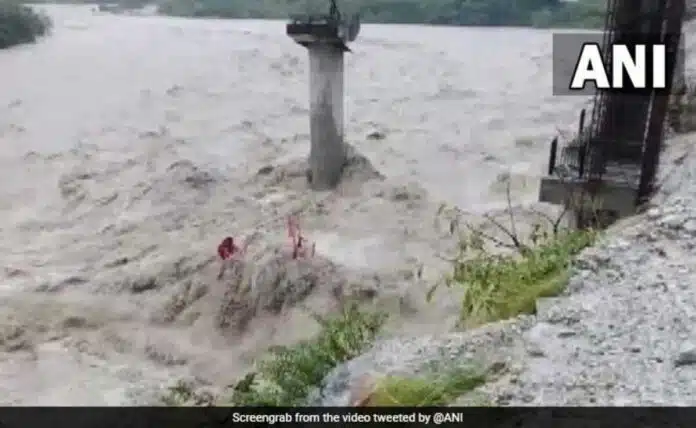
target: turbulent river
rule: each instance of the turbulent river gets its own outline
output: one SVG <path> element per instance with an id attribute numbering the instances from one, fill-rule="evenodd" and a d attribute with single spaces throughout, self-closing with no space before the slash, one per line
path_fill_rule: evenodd
<path id="1" fill-rule="evenodd" d="M 283 214 L 303 209 L 302 221 L 319 254 L 345 267 L 387 276 L 424 262 L 426 283 L 441 274 L 436 253 L 444 239 L 432 222 L 441 200 L 478 214 L 505 206 L 504 178 L 509 176 L 515 205 L 534 202 L 548 156 L 549 141 L 559 129 L 572 131 L 586 97 L 554 97 L 551 92 L 551 31 L 524 29 L 485 29 L 365 24 L 346 61 L 346 138 L 386 178 L 378 183 L 356 185 L 334 195 L 313 195 L 279 175 L 259 176 L 260 167 L 285 165 L 305 156 L 309 147 L 307 52 L 287 38 L 283 22 L 248 20 L 192 20 L 150 16 L 119 16 L 94 13 L 89 6 L 41 6 L 54 18 L 54 33 L 38 43 L 0 51 L 0 145 L 0 276 L 0 404 L 111 405 L 150 403 L 162 388 L 180 378 L 214 386 L 228 384 L 271 344 L 290 343 L 310 335 L 316 327 L 303 308 L 291 308 L 277 316 L 258 319 L 244 335 L 230 339 L 203 320 L 217 309 L 215 298 L 201 299 L 192 318 L 162 315 L 167 303 L 201 283 L 216 288 L 215 246 L 226 234 L 243 235 L 260 229 L 283 240 Z M 405 279 L 375 281 L 377 293 L 396 297 L 394 332 L 444 331 L 457 308 L 446 299 L 426 306 L 419 296 L 423 284 Z M 322 299 L 306 304 L 324 308 Z M 367 138 L 378 131 L 384 139 Z"/>

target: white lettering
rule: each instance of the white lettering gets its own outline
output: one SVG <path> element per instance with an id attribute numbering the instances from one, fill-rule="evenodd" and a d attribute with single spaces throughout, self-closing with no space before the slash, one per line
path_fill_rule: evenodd
<path id="1" fill-rule="evenodd" d="M 637 45 L 635 48 L 635 60 L 628 46 L 624 45 L 614 45 L 612 48 L 612 80 L 613 88 L 623 88 L 624 84 L 623 79 L 624 75 L 623 71 L 625 70 L 630 80 L 635 88 L 646 88 L 646 45 Z"/>
<path id="2" fill-rule="evenodd" d="M 663 43 L 659 45 L 654 45 L 652 53 L 653 57 L 653 88 L 664 89 L 666 88 L 666 76 L 667 72 L 666 67 L 667 64 L 666 59 L 666 47 Z"/>
<path id="3" fill-rule="evenodd" d="M 623 89 L 626 85 L 624 73 L 628 76 L 632 88 L 651 88 L 662 89 L 666 88 L 666 48 L 665 44 L 645 45 L 630 45 L 620 44 L 612 45 L 612 55 L 611 82 L 599 46 L 589 43 L 584 45 L 580 53 L 580 57 L 573 72 L 570 85 L 570 90 L 583 90 L 588 82 L 593 82 L 598 89 Z M 648 69 L 648 53 L 651 53 L 652 68 Z M 648 82 L 648 73 L 650 69 L 652 81 Z"/>
<path id="4" fill-rule="evenodd" d="M 605 89 L 611 88 L 598 44 L 585 44 L 582 49 L 571 80 L 570 89 L 579 90 L 584 89 L 587 82 L 595 82 L 596 88 Z"/>

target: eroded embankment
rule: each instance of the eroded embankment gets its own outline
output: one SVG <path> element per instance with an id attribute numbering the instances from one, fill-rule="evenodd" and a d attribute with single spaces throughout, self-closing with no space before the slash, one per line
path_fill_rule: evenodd
<path id="1" fill-rule="evenodd" d="M 537 305 L 537 314 L 489 325 L 473 331 L 436 336 L 402 337 L 378 343 L 371 351 L 339 367 L 327 377 L 320 401 L 324 404 L 347 404 L 352 390 L 359 388 L 366 375 L 375 377 L 385 374 L 414 375 L 439 363 L 494 367 L 496 376 L 469 396 L 462 397 L 460 404 L 474 398 L 501 405 L 693 405 L 696 400 L 696 336 L 693 331 L 696 314 L 696 265 L 693 254 L 696 243 L 696 157 L 692 152 L 695 135 L 689 134 L 670 140 L 662 161 L 660 188 L 647 212 L 624 220 L 611 227 L 596 245 L 585 250 L 577 259 L 567 292 L 564 296 L 541 299 Z"/>

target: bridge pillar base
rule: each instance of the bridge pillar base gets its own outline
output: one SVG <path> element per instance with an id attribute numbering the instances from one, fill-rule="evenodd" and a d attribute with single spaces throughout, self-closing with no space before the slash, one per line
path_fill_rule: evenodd
<path id="1" fill-rule="evenodd" d="M 568 215 L 569 222 L 568 226 L 575 228 L 581 228 L 591 226 L 602 228 L 607 227 L 617 220 L 632 215 L 636 213 L 636 204 L 637 186 L 622 181 L 605 180 L 590 186 L 586 180 L 563 179 L 556 177 L 544 177 L 541 181 L 539 201 L 570 207 Z"/>

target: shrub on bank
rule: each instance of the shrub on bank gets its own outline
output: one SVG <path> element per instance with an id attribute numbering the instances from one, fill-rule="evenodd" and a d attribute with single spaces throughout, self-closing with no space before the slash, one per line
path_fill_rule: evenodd
<path id="1" fill-rule="evenodd" d="M 458 253 L 450 260 L 451 270 L 441 282 L 432 287 L 428 294 L 429 300 L 440 285 L 461 287 L 463 293 L 460 318 L 461 325 L 468 328 L 495 321 L 512 318 L 519 315 L 535 313 L 537 299 L 556 296 L 564 290 L 570 277 L 570 270 L 574 256 L 594 242 L 598 233 L 592 229 L 575 230 L 559 227 L 565 211 L 556 219 L 544 216 L 548 223 L 540 221 L 533 225 L 531 234 L 525 239 L 519 238 L 515 229 L 513 214 L 509 228 L 490 218 L 488 219 L 510 239 L 510 243 L 505 243 L 485 233 L 482 229 L 466 225 L 463 233 L 457 222 L 457 214 L 450 226 L 451 233 L 459 235 Z M 501 247 L 506 247 L 513 250 L 500 252 Z M 538 213 L 540 219 L 544 214 Z"/>
<path id="2" fill-rule="evenodd" d="M 0 5 L 0 50 L 15 45 L 35 42 L 37 38 L 46 34 L 51 29 L 51 21 L 45 14 L 38 13 L 31 8 L 25 5 L 9 2 L 2 2 Z"/>
<path id="3" fill-rule="evenodd" d="M 322 327 L 317 337 L 291 346 L 276 347 L 256 363 L 255 369 L 234 385 L 229 392 L 221 397 L 205 397 L 194 392 L 192 387 L 181 382 L 170 388 L 168 392 L 162 399 L 163 403 L 170 406 L 214 404 L 240 406 L 296 406 L 305 404 L 311 392 L 318 387 L 331 370 L 343 363 L 360 355 L 370 347 L 386 320 L 385 314 L 379 312 L 362 310 L 355 304 L 349 305 L 341 314 L 331 317 L 315 317 Z"/>
<path id="4" fill-rule="evenodd" d="M 292 406 L 303 405 L 312 391 L 319 386 L 328 373 L 337 366 L 359 355 L 372 345 L 386 318 L 382 313 L 361 311 L 356 305 L 350 305 L 341 315 L 330 318 L 317 318 L 322 327 L 321 333 L 311 340 L 288 347 L 278 347 L 257 364 L 257 370 L 249 375 L 241 382 L 236 385 L 229 400 L 230 404 L 245 406 Z"/>

